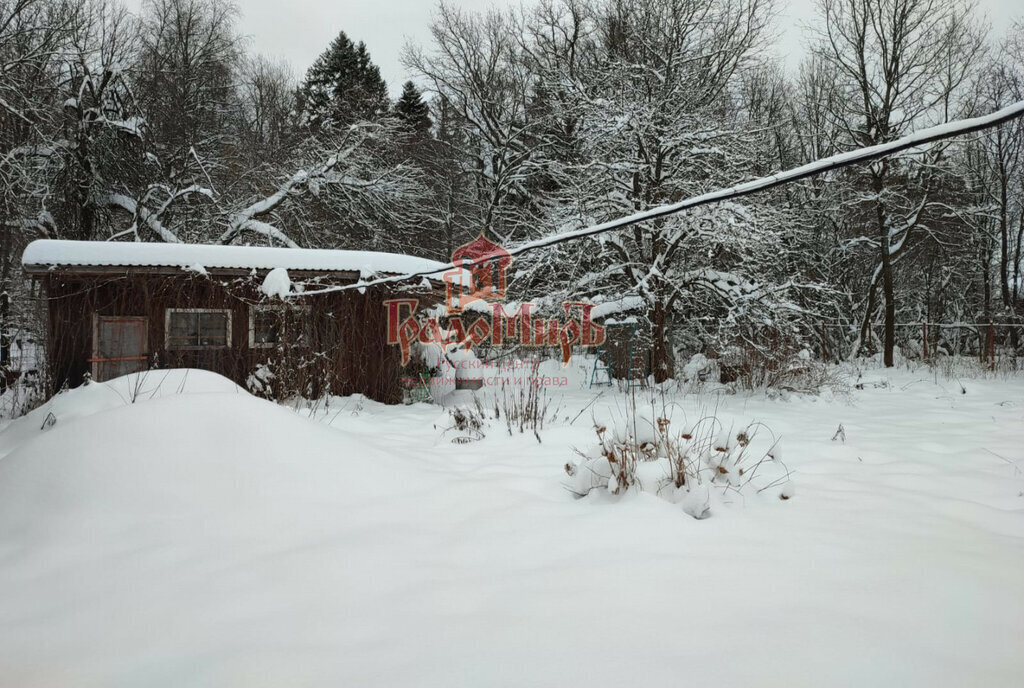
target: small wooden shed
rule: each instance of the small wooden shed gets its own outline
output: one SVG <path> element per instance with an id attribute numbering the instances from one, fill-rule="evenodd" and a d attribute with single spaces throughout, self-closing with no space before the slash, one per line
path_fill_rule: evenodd
<path id="1" fill-rule="evenodd" d="M 414 296 L 427 305 L 443 300 L 442 275 L 381 286 L 278 298 L 268 286 L 292 283 L 305 293 L 380 276 L 420 274 L 444 268 L 444 264 L 411 256 L 375 252 L 201 245 L 41 240 L 30 243 L 23 255 L 23 268 L 40 283 L 47 310 L 47 367 L 51 391 L 80 384 L 87 375 L 98 382 L 132 372 L 164 368 L 199 368 L 217 372 L 248 388 L 275 396 L 361 393 L 387 404 L 402 400 L 400 351 L 387 343 L 385 299 Z"/>

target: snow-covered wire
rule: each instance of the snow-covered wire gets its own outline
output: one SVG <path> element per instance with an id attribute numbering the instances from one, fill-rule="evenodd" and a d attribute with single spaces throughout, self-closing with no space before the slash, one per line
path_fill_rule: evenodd
<path id="1" fill-rule="evenodd" d="M 507 249 L 512 257 L 578 239 L 611 232 L 644 222 L 672 215 L 689 209 L 750 195 L 837 169 L 886 157 L 903 151 L 950 138 L 994 127 L 1024 115 L 1024 101 L 1020 101 L 987 115 L 951 122 L 922 130 L 893 141 L 838 154 L 781 172 L 636 213 L 603 223 L 547 236 Z M 304 292 L 305 296 L 397 283 L 416 278 L 437 277 L 447 270 L 456 269 L 453 263 L 437 271 L 420 272 L 381 278 L 349 285 L 339 285 Z"/>

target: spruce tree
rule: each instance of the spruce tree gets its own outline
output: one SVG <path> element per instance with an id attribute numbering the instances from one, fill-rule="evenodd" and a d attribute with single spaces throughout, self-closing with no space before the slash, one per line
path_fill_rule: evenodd
<path id="1" fill-rule="evenodd" d="M 412 81 L 407 81 L 403 87 L 403 91 L 395 106 L 395 114 L 409 126 L 417 135 L 424 136 L 428 135 L 432 125 L 429 106 L 424 101 L 421 94 Z"/>
<path id="2" fill-rule="evenodd" d="M 346 125 L 359 120 L 373 120 L 389 111 L 389 103 L 386 85 L 380 74 L 379 68 L 373 63 L 363 42 L 355 44 L 342 31 L 318 58 L 308 71 L 298 93 L 299 107 L 305 121 L 315 130 Z"/>

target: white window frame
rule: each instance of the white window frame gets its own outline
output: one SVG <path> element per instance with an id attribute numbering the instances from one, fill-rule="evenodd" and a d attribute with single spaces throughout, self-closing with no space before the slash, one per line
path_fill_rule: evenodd
<path id="1" fill-rule="evenodd" d="M 276 348 L 280 344 L 270 343 L 256 343 L 256 336 L 255 328 L 256 320 L 256 315 L 258 311 L 300 312 L 303 314 L 305 326 L 310 330 L 305 333 L 311 337 L 311 324 L 309 320 L 311 309 L 310 305 L 306 304 L 288 306 L 275 304 L 252 304 L 249 309 L 249 318 L 248 339 L 249 347 L 253 349 L 267 349 Z M 311 346 L 311 343 L 307 341 L 303 346 Z M 291 346 L 299 346 L 299 343 L 292 343 Z"/>
<path id="2" fill-rule="evenodd" d="M 232 344 L 232 311 L 227 309 L 181 308 L 168 308 L 165 312 L 165 321 L 164 344 L 165 349 L 169 351 L 188 351 L 215 350 L 231 348 Z M 224 345 L 171 346 L 171 318 L 174 313 L 221 313 L 226 314 L 226 340 Z"/>

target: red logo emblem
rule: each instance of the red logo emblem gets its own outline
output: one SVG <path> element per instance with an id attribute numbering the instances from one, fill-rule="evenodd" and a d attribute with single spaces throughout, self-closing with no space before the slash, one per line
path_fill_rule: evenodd
<path id="1" fill-rule="evenodd" d="M 480 234 L 475 240 L 461 246 L 453 252 L 452 263 L 456 268 L 445 273 L 443 277 L 446 284 L 446 304 L 450 313 L 459 313 L 470 303 L 481 300 L 504 300 L 507 295 L 507 271 L 513 259 L 506 249 Z"/>

